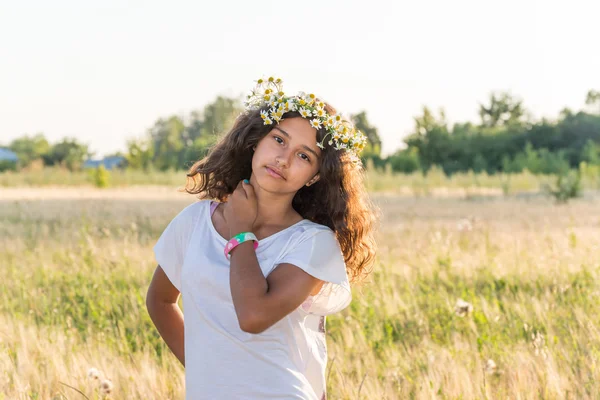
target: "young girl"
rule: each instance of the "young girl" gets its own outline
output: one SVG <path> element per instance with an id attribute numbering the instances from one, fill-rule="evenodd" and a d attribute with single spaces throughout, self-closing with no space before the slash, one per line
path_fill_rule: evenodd
<path id="1" fill-rule="evenodd" d="M 292 399 L 321 400 L 326 398 L 326 361 L 325 316 L 338 312 L 348 306 L 351 300 L 350 281 L 355 281 L 367 275 L 374 261 L 375 249 L 374 235 L 375 211 L 366 194 L 358 153 L 365 146 L 366 138 L 331 108 L 311 94 L 285 95 L 279 79 L 258 80 L 246 104 L 246 111 L 238 117 L 231 131 L 214 146 L 206 157 L 192 166 L 188 174 L 187 193 L 199 195 L 201 200 L 185 208 L 169 224 L 153 248 L 158 264 L 147 294 L 147 309 L 161 336 L 186 369 L 186 399 Z M 186 319 L 176 302 L 182 294 Z"/>

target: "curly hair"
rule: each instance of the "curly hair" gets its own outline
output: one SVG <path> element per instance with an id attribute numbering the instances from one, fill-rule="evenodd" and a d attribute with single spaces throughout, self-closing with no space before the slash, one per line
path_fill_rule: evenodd
<path id="1" fill-rule="evenodd" d="M 334 232 L 339 243 L 345 260 L 347 271 L 352 282 L 360 281 L 370 273 L 375 260 L 376 246 L 374 234 L 379 218 L 379 212 L 369 199 L 364 182 L 364 171 L 361 165 L 351 162 L 350 157 L 343 151 L 336 150 L 330 146 L 324 147 L 319 168 L 320 179 L 311 186 L 304 186 L 298 190 L 293 199 L 292 206 L 302 217 L 316 223 L 327 226 Z M 223 202 L 235 189 L 240 180 L 250 177 L 252 170 L 253 147 L 273 129 L 273 125 L 264 125 L 259 110 L 251 110 L 243 113 L 237 118 L 231 130 L 226 134 L 211 148 L 206 156 L 192 165 L 187 174 L 187 181 L 184 190 L 190 194 L 198 194 L 200 199 L 211 199 Z M 320 143 L 326 134 L 324 127 L 317 131 L 317 139 Z M 302 117 L 298 112 L 287 112 L 282 118 Z M 328 105 L 325 110 L 332 116 L 336 111 Z"/>

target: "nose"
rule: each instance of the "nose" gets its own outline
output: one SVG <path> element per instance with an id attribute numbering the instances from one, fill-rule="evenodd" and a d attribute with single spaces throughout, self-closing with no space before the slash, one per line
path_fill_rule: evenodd
<path id="1" fill-rule="evenodd" d="M 289 164 L 289 160 L 290 152 L 288 151 L 286 151 L 277 156 L 275 160 L 277 165 L 280 166 L 286 166 L 286 168 Z"/>

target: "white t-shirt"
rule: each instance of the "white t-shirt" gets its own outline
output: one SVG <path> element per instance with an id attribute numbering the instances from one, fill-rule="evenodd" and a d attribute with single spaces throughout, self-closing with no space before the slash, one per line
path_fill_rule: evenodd
<path id="1" fill-rule="evenodd" d="M 308 297 L 301 306 L 260 334 L 247 333 L 240 329 L 230 292 L 229 273 L 230 261 L 225 258 L 223 249 L 227 242 L 217 231 L 211 222 L 210 200 L 202 200 L 186 207 L 169 224 L 154 247 L 156 260 L 173 284 L 182 293 L 185 323 L 186 399 L 282 399 L 322 400 L 326 398 L 325 374 L 327 359 L 325 331 L 325 316 L 339 311 L 348 306 L 351 300 L 351 293 L 343 255 L 333 231 L 325 226 L 305 220 L 261 240 L 256 251 L 258 261 L 265 278 L 279 263 L 292 263 L 325 283 L 318 295 Z"/>

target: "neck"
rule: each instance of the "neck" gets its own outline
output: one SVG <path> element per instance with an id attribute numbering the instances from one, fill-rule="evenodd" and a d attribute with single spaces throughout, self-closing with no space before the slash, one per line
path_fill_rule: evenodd
<path id="1" fill-rule="evenodd" d="M 257 200 L 257 217 L 254 225 L 257 227 L 268 225 L 277 225 L 290 220 L 292 216 L 296 214 L 292 206 L 292 201 L 295 193 L 285 194 L 276 194 L 264 191 L 256 183 L 254 175 L 251 175 L 250 182 L 254 188 Z"/>

